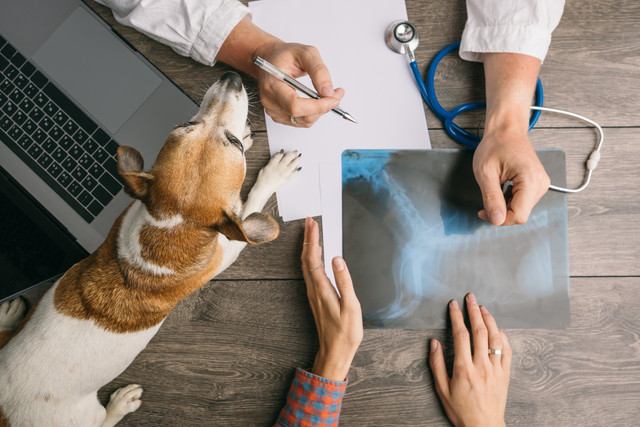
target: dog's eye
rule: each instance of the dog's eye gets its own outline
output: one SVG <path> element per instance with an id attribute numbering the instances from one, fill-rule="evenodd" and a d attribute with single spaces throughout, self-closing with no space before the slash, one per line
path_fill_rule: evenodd
<path id="1" fill-rule="evenodd" d="M 230 132 L 227 130 L 225 130 L 225 135 L 228 141 L 233 145 L 239 149 L 242 154 L 244 154 L 244 147 L 241 141 Z"/>
<path id="2" fill-rule="evenodd" d="M 184 122 L 186 123 L 179 124 L 174 127 L 174 129 L 187 127 L 192 126 L 198 124 L 198 122 L 196 121 L 190 121 L 188 122 Z"/>

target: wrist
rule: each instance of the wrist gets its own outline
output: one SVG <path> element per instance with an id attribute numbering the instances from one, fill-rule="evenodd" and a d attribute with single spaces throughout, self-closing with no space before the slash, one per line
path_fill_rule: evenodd
<path id="1" fill-rule="evenodd" d="M 316 356 L 312 369 L 312 372 L 317 375 L 334 381 L 344 381 L 346 378 L 354 355 L 349 354 L 345 355 L 333 355 L 327 354 L 321 350 L 320 350 Z"/>
<path id="2" fill-rule="evenodd" d="M 499 107 L 487 111 L 485 123 L 484 135 L 501 134 L 527 134 L 529 125 L 529 104 L 524 107 L 520 105 L 506 104 Z"/>
<path id="3" fill-rule="evenodd" d="M 236 25 L 222 45 L 218 54 L 218 59 L 228 65 L 250 75 L 255 78 L 258 74 L 258 69 L 253 63 L 253 59 L 259 49 L 276 42 L 281 42 L 278 38 L 264 31 L 252 23 L 250 16 L 246 16 Z"/>

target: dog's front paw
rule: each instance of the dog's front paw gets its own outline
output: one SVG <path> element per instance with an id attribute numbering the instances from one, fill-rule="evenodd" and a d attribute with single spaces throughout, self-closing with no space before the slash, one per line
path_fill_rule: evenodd
<path id="1" fill-rule="evenodd" d="M 141 398 L 143 391 L 142 386 L 135 384 L 131 384 L 118 389 L 111 394 L 109 403 L 106 408 L 108 418 L 112 420 L 118 420 L 128 414 L 137 410 L 142 403 Z"/>
<path id="2" fill-rule="evenodd" d="M 288 152 L 281 151 L 272 156 L 268 163 L 259 173 L 256 185 L 267 192 L 272 193 L 276 191 L 296 173 L 301 170 L 300 161 L 302 154 L 296 150 Z"/>
<path id="3" fill-rule="evenodd" d="M 0 304 L 0 330 L 13 330 L 17 328 L 20 322 L 25 316 L 27 307 L 26 304 L 22 298 L 19 297 L 15 299 Z"/>

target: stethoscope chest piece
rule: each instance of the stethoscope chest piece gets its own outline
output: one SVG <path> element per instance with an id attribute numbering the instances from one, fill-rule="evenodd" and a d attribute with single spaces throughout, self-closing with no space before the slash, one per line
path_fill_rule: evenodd
<path id="1" fill-rule="evenodd" d="M 407 54 L 412 56 L 419 43 L 418 35 L 415 26 L 407 21 L 398 20 L 391 23 L 387 28 L 385 35 L 385 41 L 388 47 L 393 51 L 400 54 Z"/>

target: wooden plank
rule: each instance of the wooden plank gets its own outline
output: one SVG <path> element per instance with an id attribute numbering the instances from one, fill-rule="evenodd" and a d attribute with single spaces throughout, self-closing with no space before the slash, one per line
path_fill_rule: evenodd
<path id="1" fill-rule="evenodd" d="M 637 195 L 640 182 L 637 160 L 640 156 L 640 145 L 635 142 L 637 130 L 633 129 L 607 129 L 605 143 L 599 168 L 595 172 L 591 186 L 583 192 L 569 197 L 569 221 L 570 267 L 572 276 L 585 276 L 640 275 L 640 200 Z M 302 238 L 302 220 L 281 225 L 282 235 L 274 242 L 245 250 L 237 262 L 221 275 L 219 279 L 255 279 L 268 278 L 291 279 L 301 278 L 299 260 Z M 582 179 L 584 161 L 595 140 L 593 131 L 585 129 L 537 129 L 531 134 L 536 147 L 559 147 L 567 153 L 568 176 L 570 185 L 578 185 Z M 247 153 L 248 171 L 245 193 L 254 181 L 258 171 L 269 159 L 265 133 L 257 133 L 253 149 Z M 433 147 L 439 148 L 456 146 L 440 131 L 430 131 Z M 275 214 L 275 198 L 271 199 L 269 211 Z"/>
<path id="2" fill-rule="evenodd" d="M 640 42 L 636 30 L 640 25 L 640 3 L 633 0 L 617 1 L 614 8 L 605 0 L 568 1 L 561 23 L 553 35 L 553 41 L 541 75 L 546 91 L 546 105 L 581 113 L 607 126 L 640 126 L 640 113 L 637 108 L 631 108 L 640 97 Z M 172 79 L 194 99 L 199 100 L 208 86 L 227 68 L 223 65 L 217 65 L 213 68 L 198 64 L 189 59 L 181 57 L 168 48 L 130 29 L 117 24 L 108 9 L 91 2 L 91 6 L 155 65 Z M 423 69 L 439 49 L 460 38 L 466 17 L 465 4 L 462 0 L 450 1 L 442 0 L 425 3 L 418 0 L 407 0 L 408 16 L 417 26 L 422 36 L 417 58 Z M 437 74 L 437 85 L 441 103 L 448 109 L 461 102 L 483 99 L 482 69 L 479 64 L 464 63 L 452 55 L 443 60 Z M 545 114 L 539 123 L 541 127 L 584 126 L 581 122 L 559 116 Z M 459 122 L 465 126 L 477 127 L 482 125 L 482 114 L 473 114 L 460 118 Z M 253 116 L 254 130 L 264 130 L 264 119 L 261 107 L 256 103 Z M 428 122 L 433 129 L 441 127 L 439 121 L 428 111 Z M 255 92 L 255 86 L 252 81 L 248 86 Z M 397 78 L 410 78 L 408 73 Z M 376 72 L 364 68 L 362 72 Z"/>
<path id="3" fill-rule="evenodd" d="M 250 282 L 219 282 L 211 284 L 183 302 L 169 318 L 147 348 L 125 372 L 100 393 L 102 400 L 117 387 L 130 383 L 141 383 L 145 389 L 142 407 L 123 421 L 122 426 L 267 426 L 272 422 L 282 404 L 295 366 L 311 366 L 316 348 L 316 336 L 312 318 L 307 306 L 304 285 L 301 281 L 254 281 Z M 640 278 L 586 278 L 572 280 L 572 325 L 568 330 L 508 330 L 514 350 L 511 388 L 507 412 L 507 424 L 527 426 L 572 426 L 635 425 L 640 412 L 640 338 L 640 300 L 637 296 Z M 341 425 L 374 426 L 390 425 L 421 426 L 447 425 L 434 395 L 430 373 L 426 365 L 427 341 L 430 337 L 446 338 L 445 331 L 366 330 L 364 341 L 354 361 Z"/>

